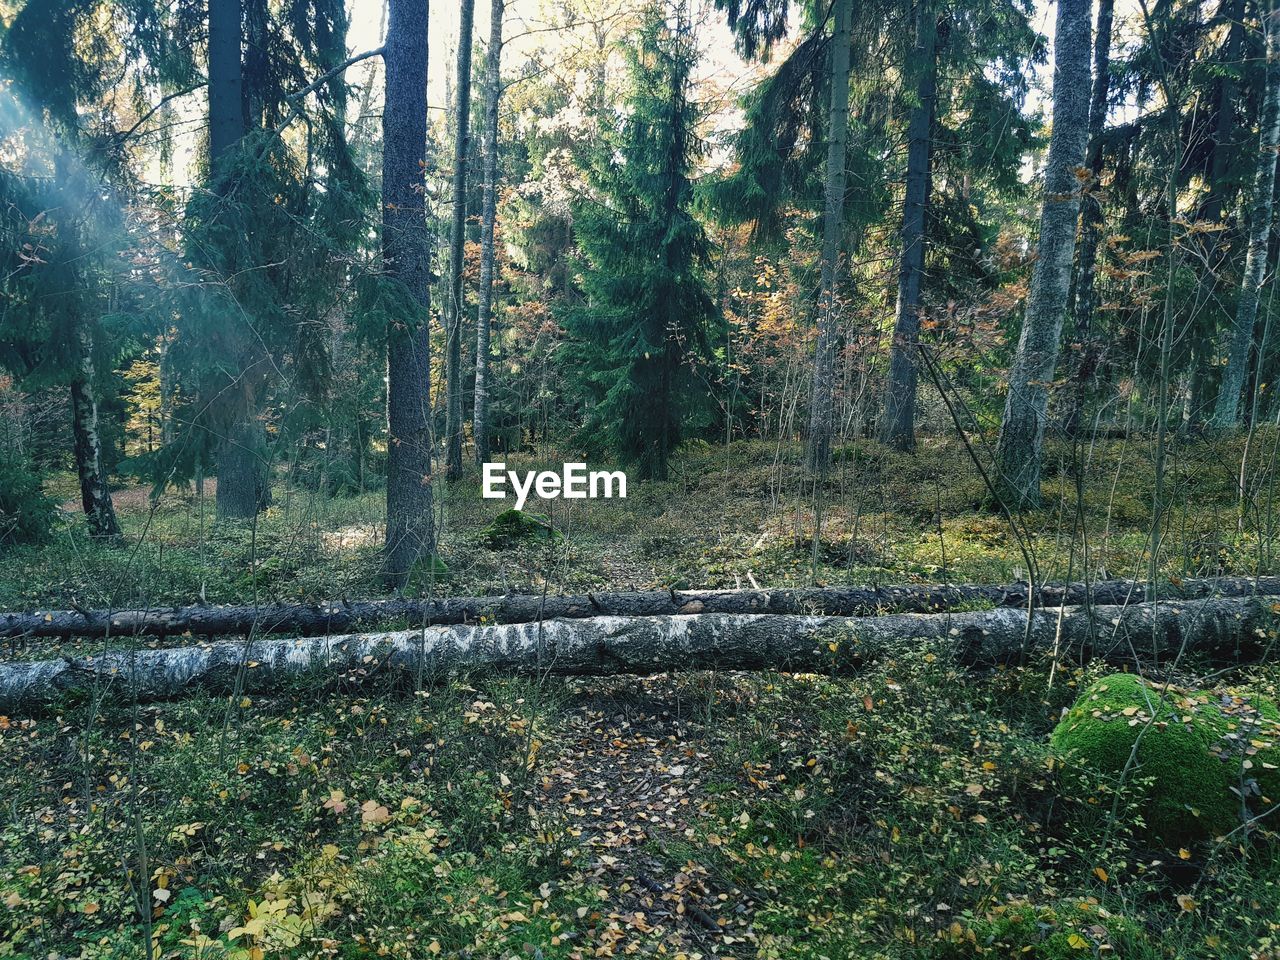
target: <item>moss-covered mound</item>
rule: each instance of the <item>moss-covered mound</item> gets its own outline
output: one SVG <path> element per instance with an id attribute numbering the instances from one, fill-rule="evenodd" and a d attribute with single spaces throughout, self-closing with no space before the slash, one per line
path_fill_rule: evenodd
<path id="1" fill-rule="evenodd" d="M 560 539 L 560 534 L 553 529 L 549 518 L 540 514 L 528 513 L 515 509 L 508 509 L 495 517 L 482 533 L 484 540 L 492 549 L 503 549 L 537 539 Z"/>
<path id="2" fill-rule="evenodd" d="M 1137 743 L 1136 762 L 1124 779 L 1129 801 L 1140 811 L 1146 840 L 1170 847 L 1224 834 L 1239 826 L 1246 811 L 1253 817 L 1280 800 L 1280 713 L 1270 701 L 1231 690 L 1192 690 L 1149 683 L 1131 674 L 1113 674 L 1088 687 L 1052 733 L 1052 746 L 1065 767 L 1064 790 L 1079 793 L 1078 799 L 1110 809 L 1114 790 Z"/>

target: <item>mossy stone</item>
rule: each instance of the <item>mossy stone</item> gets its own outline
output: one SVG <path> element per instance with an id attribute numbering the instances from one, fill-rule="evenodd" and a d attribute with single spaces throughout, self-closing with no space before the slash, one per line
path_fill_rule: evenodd
<path id="1" fill-rule="evenodd" d="M 542 538 L 556 540 L 561 539 L 561 534 L 552 527 L 550 519 L 544 515 L 526 512 L 515 509 L 509 509 L 497 515 L 494 519 L 483 531 L 483 538 L 490 547 L 497 549 L 506 548 L 529 541 Z"/>
<path id="2" fill-rule="evenodd" d="M 1116 782 L 1137 745 L 1136 762 L 1125 780 L 1142 813 L 1146 840 L 1172 848 L 1199 840 L 1223 835 L 1240 826 L 1244 809 L 1253 817 L 1280 800 L 1280 713 L 1273 702 L 1235 690 L 1196 690 L 1150 683 L 1133 674 L 1112 674 L 1089 686 L 1053 731 L 1051 745 L 1064 766 L 1064 789 L 1082 794 L 1076 798 L 1110 806 L 1110 794 L 1100 795 L 1093 788 L 1100 777 Z"/>

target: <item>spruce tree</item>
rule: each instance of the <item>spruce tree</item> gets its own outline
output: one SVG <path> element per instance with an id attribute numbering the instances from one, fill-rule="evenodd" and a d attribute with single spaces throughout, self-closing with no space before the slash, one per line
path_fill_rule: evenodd
<path id="1" fill-rule="evenodd" d="M 690 174 L 699 149 L 694 130 L 698 112 L 687 96 L 695 57 L 690 25 L 680 11 L 670 15 L 657 4 L 649 8 L 633 44 L 625 49 L 630 81 L 623 118 L 604 134 L 585 171 L 594 193 L 578 205 L 575 216 L 577 238 L 584 260 L 579 282 L 586 304 L 563 312 L 564 323 L 573 337 L 563 356 L 577 366 L 587 405 L 583 436 L 592 449 L 608 448 L 643 478 L 666 479 L 670 455 L 705 410 L 710 398 L 699 372 L 709 356 L 710 333 L 719 318 L 703 281 L 709 247 L 703 228 L 691 213 L 694 189 Z"/>

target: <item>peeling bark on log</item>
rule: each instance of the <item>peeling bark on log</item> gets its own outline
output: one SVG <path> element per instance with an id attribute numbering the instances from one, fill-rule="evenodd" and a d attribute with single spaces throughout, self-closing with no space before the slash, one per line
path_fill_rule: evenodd
<path id="1" fill-rule="evenodd" d="M 604 615 L 634 617 L 703 613 L 865 616 L 888 612 L 931 613 L 982 602 L 1001 607 L 1027 607 L 1027 583 L 1002 585 L 913 585 L 763 590 L 698 590 L 621 592 L 551 596 L 516 594 L 474 598 L 344 601 L 317 605 L 205 606 L 109 611 L 39 611 L 31 613 L 0 613 L 0 640 L 66 637 L 218 635 L 280 633 L 333 634 L 397 622 L 425 625 L 477 624 L 482 621 L 503 624 L 595 617 Z M 1072 606 L 1081 604 L 1122 605 L 1146 596 L 1142 581 L 1110 580 L 1090 584 L 1044 585 L 1037 590 L 1036 607 Z M 1160 591 L 1164 598 L 1180 600 L 1280 595 L 1280 577 L 1188 580 Z"/>
<path id="2" fill-rule="evenodd" d="M 166 649 L 106 652 L 96 657 L 0 665 L 0 713 L 68 695 L 168 699 L 196 689 L 266 691 L 305 677 L 362 679 L 377 674 L 430 678 L 457 671 L 574 675 L 641 674 L 702 668 L 847 673 L 888 655 L 907 654 L 925 640 L 952 644 L 957 663 L 977 667 L 1016 662 L 1025 655 L 1058 651 L 1059 658 L 1077 660 L 1098 657 L 1148 666 L 1166 664 L 1182 649 L 1248 658 L 1257 654 L 1274 634 L 1275 616 L 1268 602 L 1257 597 L 1040 610 L 1031 614 L 1012 608 L 951 614 L 903 614 L 864 618 L 743 614 L 595 618 L 506 625 L 438 626 L 398 632 L 202 644 Z"/>

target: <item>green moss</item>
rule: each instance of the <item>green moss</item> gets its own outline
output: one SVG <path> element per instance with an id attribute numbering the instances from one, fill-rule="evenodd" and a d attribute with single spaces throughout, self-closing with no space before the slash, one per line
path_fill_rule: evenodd
<path id="1" fill-rule="evenodd" d="M 1110 807 L 1112 794 L 1137 744 L 1135 763 L 1124 778 L 1130 801 L 1141 813 L 1147 839 L 1170 847 L 1230 832 L 1242 823 L 1242 796 L 1250 816 L 1259 814 L 1280 798 L 1280 714 L 1273 703 L 1232 690 L 1193 690 L 1150 683 L 1132 674 L 1113 674 L 1088 687 L 1052 733 L 1051 745 L 1065 765 L 1064 786 L 1085 802 Z"/>
<path id="2" fill-rule="evenodd" d="M 497 515 L 494 519 L 484 530 L 482 535 L 488 545 L 497 549 L 509 547 L 528 541 L 541 538 L 557 540 L 561 538 L 560 533 L 553 528 L 550 521 L 546 516 L 514 509 L 509 509 Z"/>

